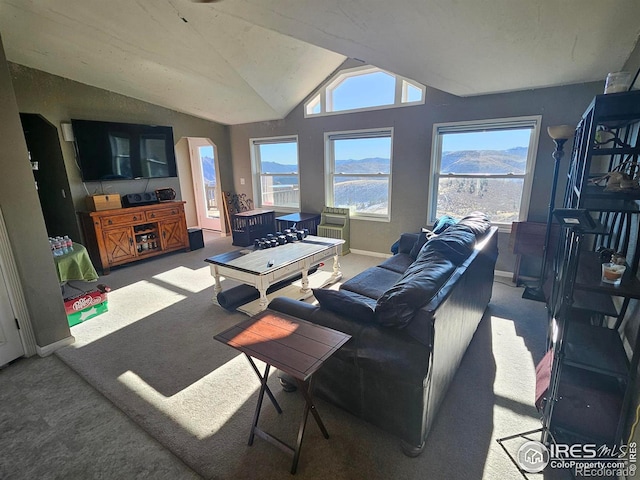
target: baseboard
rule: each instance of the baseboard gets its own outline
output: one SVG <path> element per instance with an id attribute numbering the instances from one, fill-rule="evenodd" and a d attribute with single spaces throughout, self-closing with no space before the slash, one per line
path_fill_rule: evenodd
<path id="1" fill-rule="evenodd" d="M 394 255 L 389 254 L 378 252 L 368 251 L 351 248 L 350 252 L 355 254 L 369 256 L 381 258 L 388 258 Z"/>
<path id="2" fill-rule="evenodd" d="M 513 278 L 513 272 L 503 271 L 499 270 L 495 270 L 494 273 L 495 276 L 500 277 L 505 277 L 511 279 Z"/>
<path id="3" fill-rule="evenodd" d="M 65 347 L 74 343 L 76 338 L 71 335 L 63 339 L 43 347 L 36 345 L 36 353 L 41 357 L 45 357 L 50 355 L 59 349 Z"/>

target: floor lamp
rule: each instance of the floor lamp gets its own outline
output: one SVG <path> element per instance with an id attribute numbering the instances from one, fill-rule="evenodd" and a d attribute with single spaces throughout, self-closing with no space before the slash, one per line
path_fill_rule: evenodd
<path id="1" fill-rule="evenodd" d="M 537 285 L 533 286 L 529 286 L 525 288 L 522 298 L 543 302 L 547 301 L 546 300 L 543 288 L 545 279 L 545 273 L 547 261 L 547 256 L 551 234 L 551 230 L 557 185 L 560 162 L 564 155 L 563 147 L 566 141 L 574 136 L 576 127 L 568 125 L 560 125 L 558 126 L 549 126 L 547 129 L 549 135 L 553 140 L 556 146 L 552 156 L 554 160 L 554 171 L 548 211 L 546 228 L 541 268 Z"/>

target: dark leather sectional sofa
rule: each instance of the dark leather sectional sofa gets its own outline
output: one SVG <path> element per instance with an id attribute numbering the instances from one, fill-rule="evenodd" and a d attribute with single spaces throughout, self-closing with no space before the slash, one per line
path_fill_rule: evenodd
<path id="1" fill-rule="evenodd" d="M 368 269 L 341 285 L 340 290 L 314 290 L 319 306 L 280 297 L 270 303 L 269 308 L 347 333 L 353 337 L 314 375 L 315 394 L 400 438 L 404 453 L 413 457 L 420 453 L 441 403 L 490 300 L 497 253 L 497 228 L 492 227 L 484 214 L 475 212 L 427 242 L 424 234 L 402 234 L 397 253 L 377 266 Z"/>

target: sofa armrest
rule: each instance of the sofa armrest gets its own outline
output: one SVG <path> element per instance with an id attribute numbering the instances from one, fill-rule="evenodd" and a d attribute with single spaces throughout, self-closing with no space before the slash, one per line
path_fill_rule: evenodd
<path id="1" fill-rule="evenodd" d="M 309 320 L 311 315 L 320 307 L 308 303 L 285 297 L 276 297 L 269 303 L 268 307 L 269 309 L 279 311 L 302 319 Z"/>
<path id="2" fill-rule="evenodd" d="M 422 233 L 402 233 L 399 242 L 398 254 L 399 253 L 409 254 L 421 234 Z"/>

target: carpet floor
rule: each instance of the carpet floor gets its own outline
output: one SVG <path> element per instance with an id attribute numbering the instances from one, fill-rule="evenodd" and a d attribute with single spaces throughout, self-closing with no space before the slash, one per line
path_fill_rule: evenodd
<path id="1" fill-rule="evenodd" d="M 99 280 L 111 287 L 108 312 L 72 328 L 76 343 L 57 352 L 56 356 L 111 402 L 149 436 L 187 466 L 172 478 L 194 478 L 195 473 L 204 479 L 279 479 L 289 475 L 290 457 L 258 438 L 250 448 L 246 443 L 260 383 L 243 355 L 213 339 L 213 335 L 246 318 L 244 314 L 227 312 L 211 302 L 213 280 L 203 258 L 230 250 L 230 239 L 207 237 L 205 249 L 174 254 L 114 270 Z M 533 405 L 535 389 L 534 367 L 544 353 L 546 314 L 542 304 L 521 299 L 522 289 L 511 286 L 505 278 L 495 281 L 492 300 L 457 373 L 428 438 L 424 452 L 417 459 L 403 456 L 396 438 L 319 399 L 316 404 L 331 437 L 326 441 L 313 421 L 308 424 L 296 477 L 303 479 L 392 479 L 498 479 L 521 478 L 520 474 L 495 439 L 539 427 L 539 416 Z M 260 426 L 284 440 L 293 443 L 304 404 L 301 395 L 282 392 L 274 374 L 268 382 L 285 413 L 278 415 L 268 401 L 264 401 Z M 340 258 L 345 280 L 379 262 L 380 258 L 351 254 Z M 85 428 L 92 431 L 103 427 L 88 420 Z M 223 289 L 234 285 L 233 281 L 223 280 Z M 514 452 L 523 441 L 513 440 Z M 118 478 L 147 478 L 124 475 Z"/>

